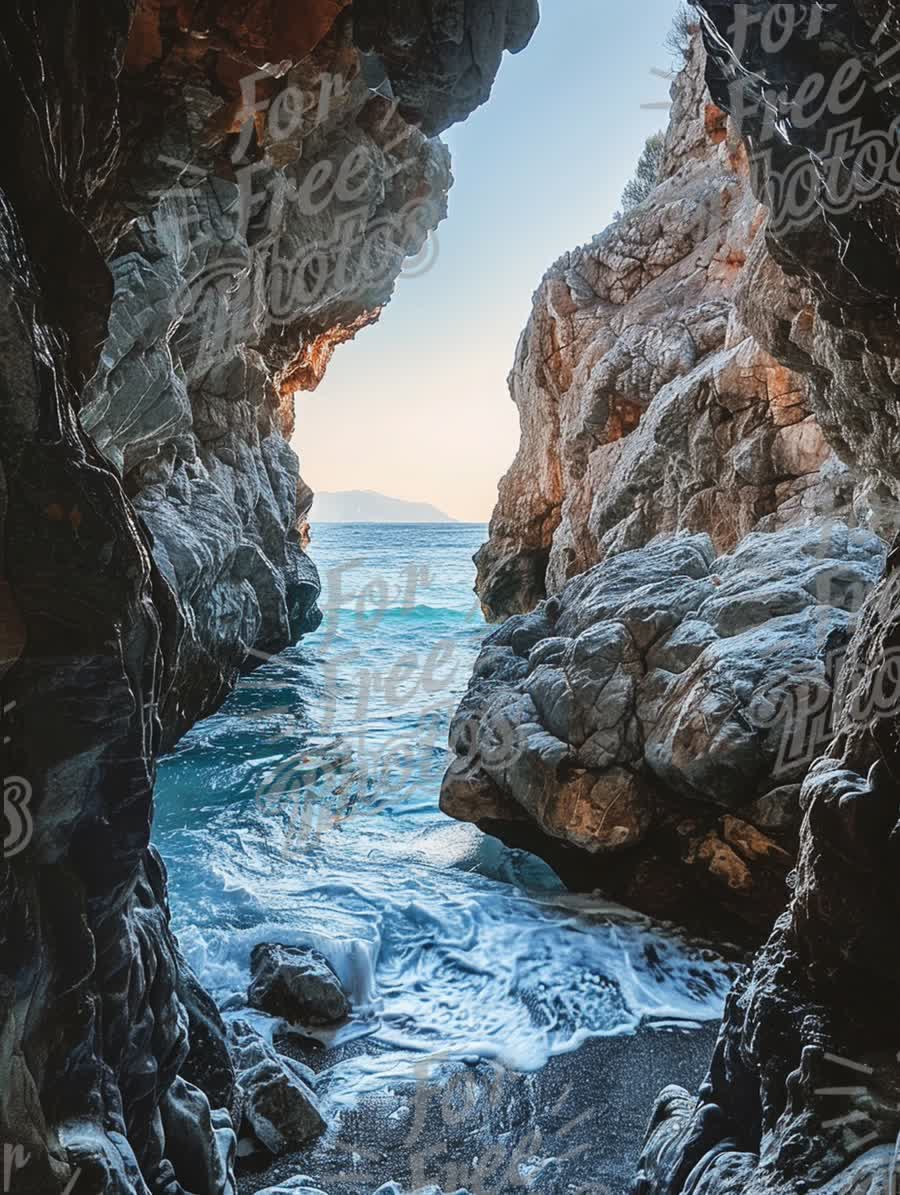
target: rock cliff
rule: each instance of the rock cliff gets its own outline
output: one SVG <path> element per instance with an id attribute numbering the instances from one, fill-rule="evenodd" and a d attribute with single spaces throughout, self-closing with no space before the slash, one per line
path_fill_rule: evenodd
<path id="1" fill-rule="evenodd" d="M 516 460 L 502 483 L 487 542 L 478 556 L 478 593 L 489 620 L 533 610 L 537 601 L 612 552 L 638 548 L 658 535 L 680 530 L 709 533 L 718 551 L 728 551 L 751 530 L 772 530 L 852 507 L 855 474 L 831 452 L 813 413 L 808 376 L 772 355 L 739 310 L 739 297 L 751 290 L 766 213 L 751 189 L 748 156 L 725 112 L 711 101 L 704 78 L 705 50 L 696 37 L 674 86 L 659 185 L 650 199 L 621 218 L 590 244 L 563 256 L 548 272 L 535 295 L 532 315 L 517 348 L 509 386 L 520 416 L 521 442 Z M 805 306 L 794 284 L 769 261 L 777 303 L 802 324 Z"/>
<path id="2" fill-rule="evenodd" d="M 310 496 L 289 446 L 294 391 L 316 385 L 334 348 L 379 314 L 402 267 L 443 215 L 450 164 L 434 134 L 485 100 L 503 51 L 524 46 L 538 16 L 535 0 L 405 6 L 318 0 L 301 6 L 286 0 L 53 0 L 11 0 L 0 13 L 0 85 L 10 134 L 0 168 L 0 422 L 0 511 L 5 838 L 0 870 L 0 1140 L 18 1192 L 43 1195 L 73 1187 L 87 1195 L 221 1195 L 232 1190 L 234 1075 L 217 1012 L 184 965 L 170 931 L 164 868 L 149 844 L 158 751 L 220 703 L 241 672 L 315 625 L 318 579 L 302 548 Z"/>
<path id="3" fill-rule="evenodd" d="M 757 959 L 731 995 L 708 1077 L 696 1100 L 677 1088 L 663 1092 L 655 1112 L 635 1192 L 712 1194 L 890 1192 L 896 1188 L 900 1077 L 896 1021 L 899 978 L 891 947 L 897 915 L 898 761 L 896 666 L 898 611 L 896 547 L 888 557 L 886 575 L 866 604 L 850 646 L 850 672 L 832 746 L 812 767 L 801 792 L 803 820 L 792 898 Z M 900 35 L 898 7 L 855 2 L 824 12 L 810 7 L 776 44 L 765 31 L 765 5 L 750 5 L 746 21 L 731 3 L 703 0 L 705 34 L 711 54 L 708 78 L 715 100 L 734 114 L 754 158 L 755 185 L 769 207 L 767 238 L 756 253 L 745 311 L 770 351 L 807 373 L 819 422 L 845 458 L 894 496 L 900 475 L 892 448 L 897 420 L 898 205 L 895 131 L 897 102 L 896 49 Z M 788 318 L 774 279 L 787 269 L 804 298 L 804 318 Z"/>
<path id="4" fill-rule="evenodd" d="M 677 90 L 662 183 L 649 202 L 550 272 L 542 286 L 510 380 L 524 426 L 520 454 L 505 482 L 479 567 L 479 592 L 490 617 L 512 616 L 486 645 L 456 725 L 458 758 L 444 786 L 447 808 L 538 845 L 563 869 L 577 846 L 590 855 L 595 881 L 638 901 L 653 883 L 645 864 L 660 820 L 660 779 L 668 801 L 700 798 L 719 820 L 715 842 L 702 837 L 690 860 L 724 879 L 716 909 L 732 907 L 757 846 L 772 860 L 772 842 L 793 856 L 784 911 L 729 999 L 709 1073 L 696 1096 L 670 1086 L 658 1098 L 633 1191 L 638 1195 L 876 1195 L 897 1189 L 900 1076 L 896 1018 L 900 979 L 891 948 L 898 913 L 897 850 L 900 821 L 897 676 L 898 594 L 896 540 L 883 575 L 839 634 L 849 634 L 840 669 L 820 685 L 823 741 L 808 753 L 795 784 L 772 800 L 771 746 L 753 714 L 756 679 L 776 656 L 756 656 L 752 642 L 798 616 L 765 606 L 770 595 L 802 570 L 802 542 L 812 533 L 832 544 L 839 516 L 892 538 L 898 524 L 898 182 L 896 128 L 900 10 L 895 3 L 792 6 L 700 0 L 709 94 L 694 109 L 714 144 L 672 172 L 673 140 L 683 147 Z M 674 188 L 693 174 L 701 189 L 722 174 L 730 199 L 708 245 L 690 219 L 696 204 L 673 208 Z M 683 294 L 727 301 L 707 349 L 696 333 L 678 356 Z M 708 807 L 741 794 L 766 818 L 798 805 L 795 848 L 741 810 Z M 759 611 L 756 631 L 734 620 L 723 648 L 719 600 L 702 589 L 714 569 L 737 608 Z M 658 646 L 679 658 L 656 711 L 649 663 Z M 668 270 L 651 337 L 632 330 L 631 305 L 648 303 Z M 807 675 L 823 662 L 792 626 L 793 660 Z M 752 740 L 752 748 L 725 788 L 715 770 L 733 749 Z M 705 715 L 723 703 L 740 724 L 719 740 Z M 809 731 L 812 708 L 800 702 L 784 722 L 791 733 Z M 755 579 L 735 567 L 745 554 L 763 564 L 762 542 L 772 554 Z M 714 675 L 731 648 L 738 666 L 730 678 Z M 726 365 L 737 345 L 748 370 Z M 785 428 L 797 451 L 783 453 Z M 724 556 L 714 560 L 702 532 Z M 683 230 L 687 250 L 672 252 Z"/>
<path id="5" fill-rule="evenodd" d="M 766 251 L 767 211 L 753 188 L 757 171 L 734 121 L 709 93 L 706 49 L 698 25 L 674 84 L 658 184 L 649 197 L 584 247 L 556 262 L 540 285 L 509 381 L 522 423 L 519 453 L 501 486 L 488 541 L 477 555 L 478 589 L 487 616 L 509 619 L 487 643 L 450 735 L 457 757 L 442 788 L 444 810 L 544 855 L 572 885 L 603 890 L 644 911 L 759 941 L 784 903 L 786 877 L 795 859 L 800 816 L 797 795 L 809 764 L 831 739 L 833 688 L 857 610 L 879 575 L 883 553 L 877 536 L 891 521 L 884 482 L 849 453 L 820 397 L 820 377 L 773 335 L 773 328 L 806 329 L 815 316 L 810 296 Z M 499 734 L 516 762 L 496 751 Z"/>

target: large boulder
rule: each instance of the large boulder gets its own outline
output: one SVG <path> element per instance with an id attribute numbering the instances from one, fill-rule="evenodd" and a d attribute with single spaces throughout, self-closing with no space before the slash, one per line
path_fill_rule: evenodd
<path id="1" fill-rule="evenodd" d="M 305 1145 L 323 1132 L 325 1124 L 312 1093 L 298 1077 L 286 1066 L 271 1058 L 241 1073 L 240 1082 L 244 1095 L 244 1119 L 260 1142 L 276 1156 Z"/>
<path id="2" fill-rule="evenodd" d="M 799 787 L 814 756 L 830 742 L 832 693 L 857 610 L 880 574 L 884 557 L 882 541 L 866 531 L 831 524 L 749 535 L 730 555 L 718 555 L 708 535 L 678 536 L 610 557 L 571 582 L 529 616 L 513 616 L 487 639 L 450 732 L 456 756 L 443 783 L 442 808 L 448 813 L 538 851 L 575 887 L 598 888 L 638 909 L 698 926 L 759 937 L 781 905 L 800 827 Z"/>

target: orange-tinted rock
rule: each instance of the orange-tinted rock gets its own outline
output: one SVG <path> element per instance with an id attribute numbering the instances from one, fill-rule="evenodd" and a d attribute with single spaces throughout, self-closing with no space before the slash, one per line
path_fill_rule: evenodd
<path id="1" fill-rule="evenodd" d="M 305 552 L 311 495 L 287 438 L 293 425 L 291 385 L 315 385 L 335 345 L 373 318 L 389 299 L 403 263 L 444 215 L 450 165 L 447 149 L 398 117 L 388 131 L 406 134 L 392 148 L 357 121 L 371 100 L 345 2 L 317 0 L 17 0 L 0 6 L 0 74 L 9 139 L 0 166 L 0 245 L 4 282 L 0 314 L 0 391 L 0 478 L 2 735 L 7 776 L 4 822 L 15 831 L 0 860 L 3 978 L 0 982 L 0 1143 L 17 1143 L 15 1190 L 53 1195 L 86 1183 L 90 1191 L 232 1194 L 240 1100 L 218 1008 L 190 973 L 172 934 L 164 866 L 151 844 L 157 757 L 198 719 L 216 711 L 242 674 L 316 626 L 319 577 Z M 392 37 L 415 39 L 423 54 L 396 85 L 465 116 L 490 79 L 466 94 L 465 71 L 445 90 L 444 0 L 423 25 L 419 6 L 393 5 Z M 256 81 L 262 98 L 332 84 L 304 135 L 277 137 L 262 113 L 241 155 L 234 154 L 241 81 L 269 63 L 273 75 Z M 330 194 L 315 212 L 296 196 L 309 166 L 336 174 L 352 150 L 361 164 L 354 196 Z M 506 26 L 508 0 L 466 5 L 470 21 Z M 368 241 L 387 221 L 397 226 L 370 274 L 359 268 Z M 243 171 L 252 171 L 254 212 L 241 211 Z M 423 200 L 414 227 L 403 222 L 408 205 Z M 257 1098 L 255 1128 L 274 1123 Z M 274 302 L 276 269 L 291 279 Z M 283 1105 L 281 1080 L 268 1094 Z M 333 260 L 346 249 L 346 273 Z"/>
<path id="2" fill-rule="evenodd" d="M 161 0 L 138 0 L 131 28 L 125 59 L 125 65 L 127 70 L 141 70 L 162 58 L 163 48 L 160 25 L 161 13 Z"/>
<path id="3" fill-rule="evenodd" d="M 750 190 L 745 151 L 721 110 L 705 98 L 704 52 L 696 38 L 686 67 L 673 86 L 673 105 L 660 184 L 647 200 L 585 246 L 563 256 L 542 280 L 510 374 L 510 393 L 520 412 L 520 448 L 501 485 L 487 543 L 478 554 L 478 591 L 487 616 L 495 620 L 526 609 L 608 554 L 642 545 L 662 533 L 707 530 L 720 550 L 728 550 L 752 529 L 773 529 L 845 507 L 853 490 L 845 468 L 836 461 L 812 415 L 808 379 L 770 356 L 741 317 L 740 299 L 763 261 L 780 306 L 802 319 L 802 303 L 775 263 L 764 257 L 764 211 Z"/>

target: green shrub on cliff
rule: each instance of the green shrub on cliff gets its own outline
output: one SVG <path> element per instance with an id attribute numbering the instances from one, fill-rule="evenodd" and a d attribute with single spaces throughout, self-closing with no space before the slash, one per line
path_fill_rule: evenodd
<path id="1" fill-rule="evenodd" d="M 637 164 L 633 178 L 626 184 L 621 198 L 622 212 L 626 213 L 636 207 L 647 198 L 659 182 L 665 140 L 663 132 L 657 132 L 648 137 Z"/>

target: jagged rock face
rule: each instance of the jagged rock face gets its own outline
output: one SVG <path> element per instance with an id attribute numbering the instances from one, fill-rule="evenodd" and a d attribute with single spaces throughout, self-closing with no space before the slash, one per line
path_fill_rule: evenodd
<path id="1" fill-rule="evenodd" d="M 526 47 L 539 20 L 538 0 L 503 0 L 487 5 L 461 0 L 425 0 L 414 13 L 410 5 L 386 6 L 379 0 L 357 0 L 354 6 L 357 42 L 362 48 L 379 54 L 402 97 L 401 113 L 429 134 L 439 133 L 457 121 L 462 120 L 488 99 L 504 50 L 517 53 Z"/>
<path id="2" fill-rule="evenodd" d="M 442 213 L 449 176 L 446 155 L 386 100 L 393 76 L 356 47 L 349 5 L 336 0 L 259 0 L 198 4 L 159 0 L 10 0 L 0 12 L 0 88 L 11 135 L 0 168 L 0 511 L 5 839 L 0 871 L 0 1142 L 15 1147 L 13 1188 L 24 1195 L 51 1195 L 73 1183 L 86 1195 L 229 1195 L 233 1190 L 235 1078 L 217 1011 L 183 966 L 169 924 L 164 868 L 149 844 L 155 762 L 159 749 L 219 702 L 255 654 L 278 650 L 312 624 L 317 580 L 301 549 L 310 496 L 289 447 L 293 390 L 316 385 L 334 348 L 377 316 L 408 253 L 415 254 Z M 429 32 L 417 15 L 410 33 L 429 54 L 426 87 L 442 79 L 448 117 L 462 115 L 485 91 L 438 69 L 453 12 L 466 37 L 478 23 L 461 2 L 436 10 Z M 368 35 L 387 47 L 402 35 L 401 6 L 383 5 Z M 499 0 L 509 46 L 527 33 Z M 395 86 L 419 105 L 414 62 Z M 240 83 L 254 75 L 253 120 L 246 120 Z"/>
<path id="3" fill-rule="evenodd" d="M 896 344 L 898 174 L 891 152 L 881 155 L 896 116 L 896 84 L 893 67 L 898 17 L 891 3 L 878 7 L 859 0 L 830 12 L 826 29 L 797 20 L 794 34 L 777 54 L 767 52 L 762 38 L 761 5 L 750 5 L 757 18 L 742 37 L 741 70 L 727 64 L 719 53 L 710 62 L 709 84 L 718 102 L 733 110 L 750 147 L 755 186 L 770 210 L 765 241 L 769 256 L 793 278 L 803 300 L 803 311 L 790 318 L 772 282 L 773 266 L 761 247 L 741 296 L 743 308 L 770 349 L 812 379 L 811 391 L 818 420 L 839 452 L 897 499 L 896 434 Z M 764 84 L 775 97 L 786 88 L 787 102 L 781 100 L 782 135 L 774 135 L 762 112 L 760 89 Z M 715 36 L 727 38 L 735 13 L 731 3 L 704 4 Z M 793 103 L 801 84 L 818 73 L 823 77 L 823 92 L 812 101 L 810 88 Z M 843 141 L 838 130 L 852 130 Z M 844 154 L 843 169 L 835 159 Z"/>
<path id="4" fill-rule="evenodd" d="M 573 580 L 530 615 L 513 617 L 487 639 L 450 733 L 458 757 L 443 783 L 442 809 L 544 854 L 572 886 L 602 890 L 627 905 L 704 930 L 717 929 L 757 941 L 785 902 L 785 878 L 794 860 L 800 819 L 799 790 L 809 764 L 828 741 L 833 682 L 843 660 L 854 615 L 882 571 L 883 545 L 873 534 L 838 525 L 750 535 L 730 556 L 718 556 L 708 535 L 680 536 L 612 557 Z"/>
<path id="5" fill-rule="evenodd" d="M 663 1092 L 652 1121 L 635 1190 L 640 1195 L 729 1195 L 884 1192 L 895 1190 L 900 1080 L 896 1018 L 900 979 L 892 946 L 898 914 L 897 845 L 900 822 L 896 655 L 900 595 L 895 548 L 888 557 L 887 575 L 869 599 L 851 643 L 834 743 L 811 769 L 800 794 L 804 815 L 792 900 L 768 942 L 730 998 L 710 1073 L 696 1100 L 676 1088 Z M 854 141 L 882 142 L 893 127 L 897 102 L 895 68 L 900 19 L 896 4 L 849 3 L 827 11 L 825 26 L 800 24 L 777 54 L 764 44 L 759 21 L 766 6 L 749 5 L 752 22 L 735 55 L 728 51 L 736 6 L 704 0 L 712 93 L 736 115 L 756 161 L 757 184 L 771 209 L 766 239 L 767 253 L 793 274 L 808 306 L 804 321 L 786 320 L 762 250 L 755 269 L 756 289 L 743 302 L 774 353 L 807 372 L 819 421 L 846 458 L 862 468 L 882 494 L 896 495 L 899 476 L 894 448 L 898 406 L 895 365 L 900 347 L 897 323 L 898 200 L 895 173 L 875 165 L 864 173 L 841 168 L 828 144 L 838 126 L 856 127 Z M 855 85 L 834 103 L 790 107 L 804 81 L 821 71 L 827 88 L 848 68 Z M 787 87 L 780 135 L 772 136 L 754 105 L 769 84 L 774 98 Z M 785 208 L 780 181 L 788 170 L 806 181 L 794 196 L 813 200 L 809 211 Z M 846 188 L 863 183 L 866 195 L 847 195 Z"/>
<path id="6" fill-rule="evenodd" d="M 672 117 L 666 138 L 661 182 L 650 199 L 582 248 L 567 254 L 550 269 L 536 294 L 531 318 L 518 346 L 509 385 L 520 414 L 521 442 L 515 462 L 502 482 L 488 542 L 478 554 L 478 591 L 487 617 L 496 620 L 533 609 L 538 600 L 610 553 L 639 547 L 659 534 L 682 530 L 710 533 L 719 551 L 728 551 L 751 530 L 772 530 L 847 507 L 854 489 L 847 468 L 836 460 L 813 417 L 808 378 L 769 354 L 734 308 L 748 271 L 757 261 L 765 213 L 750 188 L 747 155 L 724 113 L 709 100 L 704 77 L 705 56 L 699 37 L 673 89 Z M 767 261 L 779 307 L 802 321 L 803 303 L 775 264 Z"/>
<path id="7" fill-rule="evenodd" d="M 182 114 L 170 95 L 171 112 L 154 161 L 142 144 L 142 171 L 130 179 L 129 193 L 159 202 L 120 242 L 111 265 L 115 286 L 107 343 L 84 397 L 82 423 L 117 469 L 150 535 L 157 565 L 178 597 L 184 620 L 173 688 L 178 698 L 164 709 L 168 742 L 219 704 L 239 673 L 317 626 L 318 574 L 301 547 L 311 497 L 287 441 L 293 429 L 293 391 L 318 384 L 334 346 L 374 319 L 388 299 L 405 257 L 419 251 L 427 234 L 445 214 L 450 167 L 446 150 L 398 118 L 386 100 L 374 96 L 354 59 L 350 25 L 342 22 L 293 68 L 283 71 L 277 96 L 266 72 L 245 70 L 241 84 L 259 119 L 250 153 L 249 125 L 234 136 L 235 116 L 206 80 L 185 89 Z M 178 46 L 163 61 L 171 70 Z"/>

